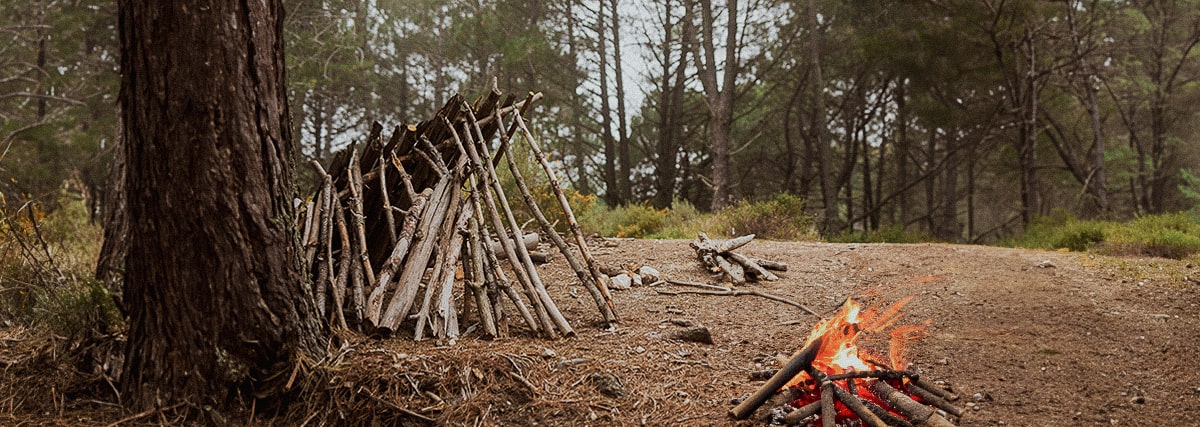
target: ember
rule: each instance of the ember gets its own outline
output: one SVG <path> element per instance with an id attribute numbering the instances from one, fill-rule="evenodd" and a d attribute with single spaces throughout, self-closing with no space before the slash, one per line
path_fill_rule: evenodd
<path id="1" fill-rule="evenodd" d="M 867 309 L 849 298 L 835 315 L 818 323 L 809 334 L 803 347 L 755 393 L 732 410 L 731 415 L 737 419 L 745 419 L 775 392 L 787 393 L 790 407 L 796 408 L 786 418 L 787 424 L 806 424 L 830 427 L 845 424 L 860 423 L 871 426 L 950 426 L 954 425 L 928 404 L 956 417 L 961 417 L 963 411 L 951 403 L 957 396 L 921 380 L 917 374 L 907 369 L 909 364 L 903 356 L 908 342 L 925 336 L 924 326 L 894 325 L 901 316 L 900 310 L 911 298 L 906 298 L 883 310 Z M 868 349 L 860 347 L 858 341 L 864 335 L 882 334 L 885 330 L 890 332 L 887 354 L 874 354 Z"/>

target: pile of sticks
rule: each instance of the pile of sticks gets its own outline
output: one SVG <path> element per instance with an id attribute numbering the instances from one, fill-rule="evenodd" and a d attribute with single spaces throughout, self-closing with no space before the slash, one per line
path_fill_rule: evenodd
<path id="1" fill-rule="evenodd" d="M 950 402 L 957 400 L 958 396 L 926 382 L 912 371 L 880 370 L 828 375 L 812 366 L 823 340 L 817 339 L 798 352 L 757 391 L 729 412 L 732 417 L 740 420 L 748 417 L 774 394 L 802 372 L 807 373 L 810 379 L 802 382 L 800 388 L 787 390 L 794 395 L 814 395 L 820 397 L 791 411 L 784 419 L 789 426 L 817 420 L 825 427 L 836 427 L 839 417 L 839 403 L 853 413 L 851 419 L 856 418 L 864 425 L 875 427 L 897 426 L 902 427 L 920 426 L 951 427 L 955 425 L 937 411 L 961 418 L 965 410 Z"/>
<path id="2" fill-rule="evenodd" d="M 768 270 L 787 271 L 786 263 L 768 260 L 751 258 L 733 251 L 750 243 L 755 238 L 754 234 L 746 235 L 726 240 L 716 240 L 709 238 L 705 233 L 699 232 L 696 240 L 691 243 L 691 247 L 696 251 L 698 259 L 711 273 L 720 276 L 722 280 L 738 285 L 746 283 L 748 279 L 752 281 L 779 281 L 779 277 Z"/>
<path id="3" fill-rule="evenodd" d="M 420 124 L 396 127 L 388 141 L 382 138 L 383 127 L 375 122 L 362 148 L 353 145 L 334 160 L 328 170 L 313 162 L 323 182 L 316 195 L 301 207 L 302 237 L 319 311 L 334 326 L 382 335 L 393 335 L 411 320 L 414 339 L 423 339 L 429 330 L 437 339 L 459 337 L 461 316 L 474 312 L 485 337 L 506 336 L 511 309 L 533 333 L 550 339 L 575 333 L 550 296 L 533 263 L 540 255 L 528 249 L 528 235 L 521 229 L 496 170 L 506 161 L 527 209 L 554 244 L 596 302 L 605 323 L 620 321 L 608 290 L 608 278 L 599 271 L 553 171 L 522 117 L 541 94 L 532 94 L 521 103 L 496 91 L 470 105 L 457 94 L 438 112 L 436 117 Z M 522 139 L 539 163 L 564 213 L 575 240 L 573 248 L 558 234 L 537 205 L 513 158 L 514 139 Z"/>

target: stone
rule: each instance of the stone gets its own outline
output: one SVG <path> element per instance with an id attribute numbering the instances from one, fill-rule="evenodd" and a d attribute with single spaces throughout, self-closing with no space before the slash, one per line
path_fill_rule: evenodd
<path id="1" fill-rule="evenodd" d="M 697 326 L 676 331 L 667 337 L 671 339 L 688 342 L 693 342 L 711 345 L 714 343 L 711 332 L 707 327 L 701 326 Z"/>

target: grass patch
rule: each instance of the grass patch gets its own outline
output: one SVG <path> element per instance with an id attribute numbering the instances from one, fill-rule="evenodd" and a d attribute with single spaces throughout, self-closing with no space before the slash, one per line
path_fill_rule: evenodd
<path id="1" fill-rule="evenodd" d="M 876 230 L 847 232 L 828 240 L 831 242 L 842 243 L 924 243 L 937 242 L 938 240 L 927 234 L 917 231 L 906 230 L 903 226 L 891 225 Z"/>
<path id="2" fill-rule="evenodd" d="M 676 200 L 669 209 L 658 209 L 646 204 L 634 204 L 610 208 L 598 202 L 580 215 L 581 225 L 586 231 L 606 236 L 663 239 L 689 239 L 695 237 L 697 232 L 705 232 L 716 237 L 755 234 L 760 238 L 776 240 L 819 240 L 812 217 L 805 212 L 803 200 L 795 196 L 781 194 L 761 202 L 742 202 L 714 214 L 704 214 L 688 202 Z"/>
<path id="3" fill-rule="evenodd" d="M 91 331 L 105 333 L 118 326 L 121 320 L 109 291 L 92 278 L 94 265 L 101 246 L 102 232 L 100 226 L 89 221 L 85 204 L 78 198 L 65 194 L 60 197 L 56 208 L 48 212 L 35 204 L 26 204 L 18 207 L 0 206 L 0 288 L 0 318 L 39 328 L 44 327 L 63 337 L 80 337 Z"/>
<path id="4" fill-rule="evenodd" d="M 1095 221 L 1079 220 L 1069 213 L 1059 212 L 1032 221 L 1024 234 L 1002 242 L 1005 246 L 1047 249 L 1052 250 L 1091 251 L 1099 254 L 1158 257 L 1174 259 L 1184 259 L 1200 252 L 1200 224 L 1195 216 L 1187 213 L 1179 213 L 1141 216 L 1129 222 Z"/>

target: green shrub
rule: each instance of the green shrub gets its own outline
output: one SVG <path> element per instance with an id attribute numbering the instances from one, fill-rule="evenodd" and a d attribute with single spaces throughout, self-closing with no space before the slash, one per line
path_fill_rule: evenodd
<path id="1" fill-rule="evenodd" d="M 1130 222 L 1113 228 L 1109 241 L 1101 247 L 1100 252 L 1117 255 L 1138 255 L 1180 259 L 1200 251 L 1200 226 L 1194 218 L 1185 213 L 1141 216 Z"/>
<path id="2" fill-rule="evenodd" d="M 797 196 L 788 194 L 777 194 L 770 199 L 759 202 L 741 202 L 715 214 L 710 227 L 711 231 L 732 236 L 737 235 L 754 234 L 761 238 L 777 240 L 813 240 L 818 238 L 813 218 L 805 212 L 803 199 Z"/>
<path id="3" fill-rule="evenodd" d="M 108 290 L 91 278 L 103 234 L 99 226 L 89 221 L 85 204 L 78 198 L 63 193 L 55 210 L 47 213 L 34 203 L 18 207 L 0 206 L 0 280 L 0 315 L 28 325 L 45 326 L 60 336 L 77 337 L 89 331 L 107 332 L 119 324 L 121 320 Z"/>
<path id="4" fill-rule="evenodd" d="M 1023 234 L 1002 243 L 1011 246 L 1047 249 L 1066 249 L 1074 251 L 1094 250 L 1099 253 L 1114 255 L 1138 255 L 1182 259 L 1200 251 L 1200 226 L 1195 217 L 1182 213 L 1141 216 L 1131 221 L 1123 223 L 1108 221 L 1087 221 L 1079 220 L 1069 213 L 1058 212 L 1052 215 L 1034 219 Z"/>
<path id="5" fill-rule="evenodd" d="M 597 233 L 604 236 L 642 238 L 660 232 L 669 225 L 679 223 L 673 220 L 670 209 L 657 209 L 647 204 L 641 203 L 609 208 L 601 203 L 596 203 L 581 216 L 582 227 L 588 232 Z"/>
<path id="6" fill-rule="evenodd" d="M 937 240 L 923 232 L 906 230 L 904 227 L 897 225 L 889 225 L 876 230 L 848 232 L 836 237 L 830 239 L 831 242 L 846 243 L 918 243 L 933 242 Z"/>

